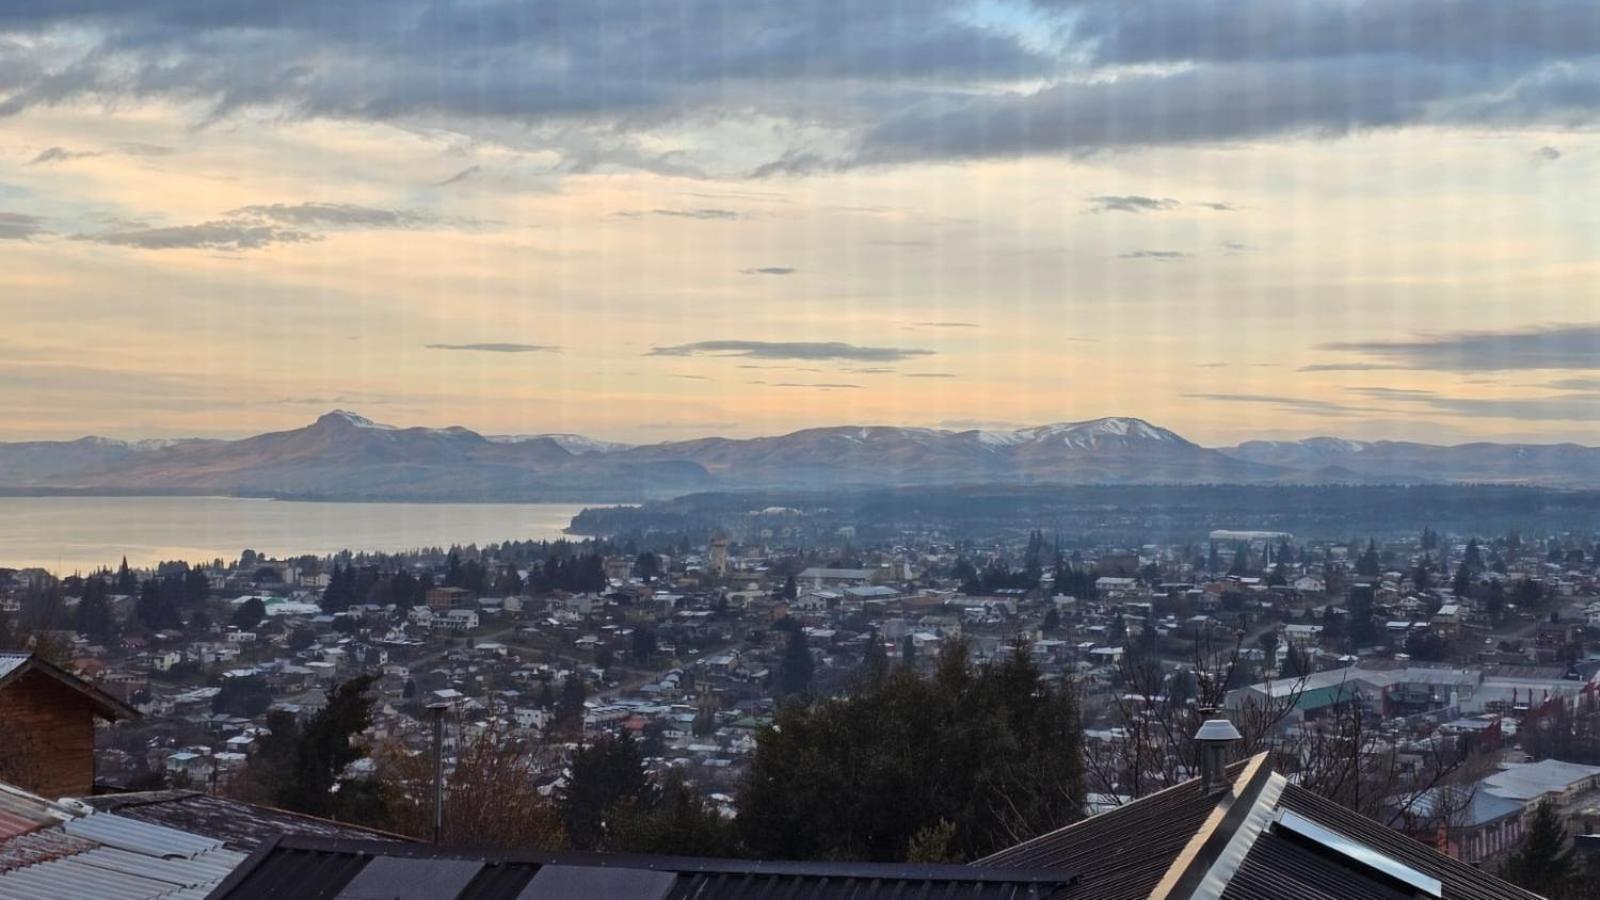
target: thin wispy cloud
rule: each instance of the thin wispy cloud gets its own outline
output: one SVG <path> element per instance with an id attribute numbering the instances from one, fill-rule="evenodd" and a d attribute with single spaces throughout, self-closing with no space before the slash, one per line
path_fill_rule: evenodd
<path id="1" fill-rule="evenodd" d="M 1348 353 L 1367 358 L 1370 362 L 1346 364 L 1365 368 L 1390 367 L 1411 369 L 1464 372 L 1553 369 L 1585 370 L 1600 369 L 1600 325 L 1557 325 L 1513 331 L 1458 332 L 1405 340 L 1342 341 L 1319 345 L 1318 349 Z M 1323 364 L 1309 371 L 1331 371 L 1334 364 Z"/>
<path id="2" fill-rule="evenodd" d="M 956 328 L 963 329 L 980 327 L 978 324 L 969 322 L 959 321 L 921 321 L 912 323 L 915 327 L 934 328 Z"/>
<path id="3" fill-rule="evenodd" d="M 722 221 L 742 219 L 743 214 L 737 211 L 723 208 L 704 208 L 682 209 L 659 208 L 645 211 L 623 211 L 616 214 L 625 217 L 637 217 L 650 216 L 708 221 Z"/>
<path id="4" fill-rule="evenodd" d="M 107 150 L 73 150 L 58 146 L 51 146 L 42 151 L 30 160 L 26 165 L 34 166 L 115 155 L 146 157 L 167 156 L 174 152 L 172 148 L 163 146 L 143 143 L 120 143 Z"/>
<path id="5" fill-rule="evenodd" d="M 386 209 L 339 203 L 304 202 L 293 204 L 277 204 L 245 206 L 231 211 L 227 214 L 230 218 L 266 220 L 306 228 L 370 228 L 377 229 L 421 227 L 438 223 L 439 217 L 423 211 Z"/>
<path id="6" fill-rule="evenodd" d="M 797 269 L 791 267 L 770 266 L 766 267 L 748 268 L 738 270 L 741 274 L 747 275 L 770 276 L 787 276 L 795 273 Z"/>
<path id="7" fill-rule="evenodd" d="M 544 353 L 559 352 L 560 346 L 517 343 L 475 343 L 457 344 L 431 343 L 423 346 L 427 349 L 454 351 L 501 353 Z"/>
<path id="8" fill-rule="evenodd" d="M 905 377 L 921 379 L 949 379 L 957 377 L 954 373 L 905 373 Z"/>
<path id="9" fill-rule="evenodd" d="M 74 239 L 109 245 L 145 250 L 172 250 L 195 249 L 233 251 L 258 250 L 276 244 L 299 244 L 319 240 L 320 236 L 314 233 L 267 224 L 220 220 L 193 225 L 127 229 L 74 235 Z"/>
<path id="10" fill-rule="evenodd" d="M 1370 397 L 1425 406 L 1432 410 L 1470 418 L 1487 418 L 1529 421 L 1600 421 L 1600 392 L 1570 393 L 1551 396 L 1525 397 L 1467 397 L 1447 395 L 1428 390 L 1376 387 L 1350 388 L 1355 393 Z"/>
<path id="11" fill-rule="evenodd" d="M 451 176 L 441 181 L 435 183 L 434 187 L 444 187 L 460 183 L 474 177 L 480 173 L 481 169 L 480 165 L 475 164 L 465 168 Z"/>
<path id="12" fill-rule="evenodd" d="M 48 233 L 45 226 L 45 220 L 41 217 L 29 214 L 0 211 L 0 240 L 27 240 L 36 236 Z"/>
<path id="13" fill-rule="evenodd" d="M 808 383 L 779 382 L 769 385 L 773 387 L 792 388 L 809 388 L 829 390 L 836 389 L 864 389 L 862 385 L 849 383 Z"/>
<path id="14" fill-rule="evenodd" d="M 1130 260 L 1142 260 L 1160 262 L 1173 262 L 1190 258 L 1191 254 L 1179 251 L 1157 250 L 1138 250 L 1117 255 L 1119 259 Z"/>
<path id="15" fill-rule="evenodd" d="M 1092 213 L 1115 212 L 1140 213 L 1166 211 L 1178 208 L 1179 201 L 1169 198 L 1160 198 L 1135 195 L 1102 195 L 1088 198 L 1088 211 Z"/>
<path id="16" fill-rule="evenodd" d="M 708 356 L 741 357 L 774 360 L 847 360 L 866 362 L 892 362 L 933 355 L 934 351 L 924 349 L 864 346 L 838 342 L 777 342 L 742 340 L 715 340 L 652 348 L 646 356 Z"/>
<path id="17" fill-rule="evenodd" d="M 1275 395 L 1236 393 L 1186 393 L 1181 396 L 1190 399 L 1198 399 L 1229 403 L 1268 405 L 1292 412 L 1326 416 L 1343 416 L 1361 412 L 1373 412 L 1371 408 L 1346 405 L 1330 401 Z"/>

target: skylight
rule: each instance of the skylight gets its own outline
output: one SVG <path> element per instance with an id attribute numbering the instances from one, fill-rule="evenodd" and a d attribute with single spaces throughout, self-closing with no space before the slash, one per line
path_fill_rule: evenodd
<path id="1" fill-rule="evenodd" d="M 1442 897 L 1442 885 L 1441 881 L 1382 854 L 1371 848 L 1288 810 L 1281 810 L 1276 821 L 1276 828 L 1337 854 L 1419 891 L 1428 896 L 1438 898 Z"/>

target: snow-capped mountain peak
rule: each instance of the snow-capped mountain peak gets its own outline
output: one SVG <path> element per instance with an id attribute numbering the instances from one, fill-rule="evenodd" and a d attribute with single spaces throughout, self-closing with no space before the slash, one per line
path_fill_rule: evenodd
<path id="1" fill-rule="evenodd" d="M 356 413 L 340 409 L 336 409 L 322 416 L 317 420 L 318 424 L 341 424 L 361 428 L 390 431 L 396 430 L 394 426 L 378 423 Z"/>

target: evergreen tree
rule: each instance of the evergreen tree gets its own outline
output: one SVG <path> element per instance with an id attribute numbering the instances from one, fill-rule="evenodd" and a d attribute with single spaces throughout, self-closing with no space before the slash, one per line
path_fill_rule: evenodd
<path id="1" fill-rule="evenodd" d="M 181 628 L 182 622 L 170 592 L 163 589 L 163 584 L 154 579 L 145 581 L 135 604 L 134 615 L 138 622 L 151 631 Z"/>
<path id="2" fill-rule="evenodd" d="M 264 602 L 257 597 L 252 596 L 247 599 L 235 609 L 230 619 L 232 625 L 242 631 L 252 631 L 258 626 L 266 614 Z"/>
<path id="3" fill-rule="evenodd" d="M 863 655 L 862 670 L 863 676 L 870 681 L 876 681 L 887 675 L 890 670 L 889 660 L 883 644 L 883 640 L 875 628 L 868 632 L 866 647 Z"/>
<path id="4" fill-rule="evenodd" d="M 1573 861 L 1565 850 L 1566 832 L 1559 815 L 1551 803 L 1539 803 L 1530 820 L 1528 830 L 1521 844 L 1509 855 L 1502 874 L 1505 879 L 1516 885 L 1546 896 L 1557 896 L 1564 890 L 1573 872 Z"/>
<path id="5" fill-rule="evenodd" d="M 619 812 L 619 804 L 641 801 L 647 789 L 642 756 L 636 742 L 625 732 L 619 736 L 605 736 L 574 753 L 569 766 L 569 776 L 560 793 L 558 804 L 568 835 L 574 847 L 580 850 L 594 850 L 601 847 L 607 835 L 608 819 Z"/>
<path id="6" fill-rule="evenodd" d="M 84 583 L 84 592 L 74 612 L 74 630 L 85 637 L 97 641 L 104 641 L 112 637 L 114 623 L 107 595 L 106 583 L 100 577 L 91 577 Z"/>
<path id="7" fill-rule="evenodd" d="M 353 736 L 366 730 L 372 723 L 372 698 L 367 693 L 376 680 L 375 676 L 363 675 L 341 684 L 328 696 L 326 705 L 314 715 L 306 725 L 295 750 L 287 781 L 279 794 L 280 805 L 287 809 L 328 818 L 336 812 L 333 788 L 340 783 L 347 765 L 366 756 L 366 751 L 350 741 Z"/>
<path id="8" fill-rule="evenodd" d="M 555 714 L 552 725 L 559 730 L 568 730 L 581 731 L 585 717 L 586 688 L 582 679 L 574 674 L 563 681 L 560 696 L 555 708 Z"/>
<path id="9" fill-rule="evenodd" d="M 663 774 L 659 785 L 646 791 L 644 797 L 633 803 L 624 801 L 616 806 L 605 849 L 617 852 L 713 857 L 735 855 L 736 841 L 733 826 L 688 782 L 682 770 L 671 768 Z"/>
<path id="10" fill-rule="evenodd" d="M 780 697 L 803 697 L 809 694 L 814 676 L 814 661 L 803 630 L 797 626 L 789 631 L 786 649 L 779 666 L 777 690 Z"/>
<path id="11" fill-rule="evenodd" d="M 118 570 L 115 581 L 115 588 L 117 593 L 127 596 L 131 596 L 139 590 L 138 580 L 129 567 L 126 556 L 124 556 Z"/>
<path id="12" fill-rule="evenodd" d="M 935 674 L 925 679 L 905 666 L 843 698 L 782 706 L 774 726 L 759 733 L 757 750 L 739 791 L 741 813 L 735 823 L 749 851 L 763 858 L 903 860 L 918 834 L 945 821 L 957 825 L 945 849 L 952 858 L 971 859 L 1078 819 L 1083 809 L 1081 730 L 1072 688 L 1049 686 L 1032 665 L 1026 647 L 1018 647 L 1005 662 L 972 670 L 964 647 L 954 641 L 943 648 Z"/>
<path id="13" fill-rule="evenodd" d="M 1357 560 L 1355 567 L 1357 574 L 1365 576 L 1376 576 L 1381 574 L 1382 566 L 1374 540 L 1369 540 L 1367 547 Z"/>

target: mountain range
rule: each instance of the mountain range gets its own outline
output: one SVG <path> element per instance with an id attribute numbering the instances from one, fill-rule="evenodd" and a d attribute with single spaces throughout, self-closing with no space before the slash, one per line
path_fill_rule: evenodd
<path id="1" fill-rule="evenodd" d="M 1138 418 L 1114 417 L 1006 431 L 959 431 L 909 427 L 847 426 L 808 429 L 781 436 L 738 439 L 715 437 L 641 445 L 600 441 L 573 434 L 486 436 L 464 428 L 396 428 L 336 410 L 301 428 L 235 440 L 194 439 L 128 442 L 90 436 L 74 441 L 0 443 L 0 489 L 13 493 L 192 493 L 356 500 L 538 500 L 627 501 L 673 496 L 697 491 L 784 488 L 804 489 L 985 484 L 1105 484 L 1510 483 L 1572 488 L 1600 486 L 1600 449 L 1571 444 L 1545 445 L 1480 443 L 1451 446 L 1320 437 L 1297 441 L 1257 441 L 1210 449 Z"/>

